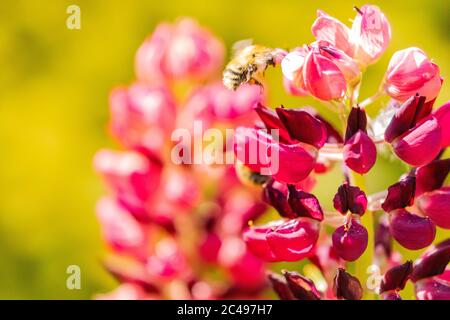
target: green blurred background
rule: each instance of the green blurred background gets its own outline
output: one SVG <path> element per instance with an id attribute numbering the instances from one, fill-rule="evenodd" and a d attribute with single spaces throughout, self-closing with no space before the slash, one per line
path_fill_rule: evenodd
<path id="1" fill-rule="evenodd" d="M 0 298 L 53 298 L 88 299 L 95 293 L 113 289 L 115 282 L 101 267 L 99 262 L 105 251 L 93 209 L 97 198 L 105 192 L 100 180 L 92 170 L 91 159 L 97 148 L 113 145 L 105 130 L 108 117 L 107 98 L 110 88 L 133 81 L 133 60 L 136 49 L 160 20 L 172 20 L 180 16 L 192 16 L 210 28 L 230 46 L 236 40 L 248 38 L 270 46 L 291 47 L 312 41 L 310 27 L 315 18 L 316 9 L 320 8 L 344 21 L 354 16 L 353 5 L 364 5 L 362 1 L 246 1 L 242 0 L 200 1 L 171 0 L 163 1 L 56 1 L 42 2 L 29 1 L 1 1 L 0 6 L 0 283 Z M 364 80 L 362 98 L 366 97 L 375 91 L 393 52 L 409 46 L 420 46 L 439 64 L 444 79 L 450 76 L 450 1 L 409 0 L 405 1 L 371 1 L 381 7 L 391 22 L 393 38 L 389 48 L 379 63 L 369 68 Z M 381 190 L 398 178 L 403 167 L 380 160 L 370 177 L 369 191 Z M 271 71 L 269 75 L 271 103 L 297 107 L 306 103 L 315 104 L 312 100 L 287 97 L 282 89 L 279 72 Z M 74 263 L 81 267 L 82 290 L 66 290 L 66 267 Z M 75 3 L 81 7 L 81 30 L 67 30 L 66 25 L 66 7 Z M 320 197 L 329 206 L 334 186 L 340 182 L 332 177 L 321 178 Z M 450 99 L 450 91 L 446 82 L 436 105 Z"/>

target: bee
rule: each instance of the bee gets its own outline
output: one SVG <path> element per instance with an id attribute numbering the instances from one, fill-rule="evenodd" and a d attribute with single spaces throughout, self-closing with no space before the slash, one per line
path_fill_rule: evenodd
<path id="1" fill-rule="evenodd" d="M 236 169 L 236 173 L 240 181 L 245 185 L 251 187 L 258 187 L 263 185 L 268 181 L 270 177 L 261 174 L 257 172 L 252 171 L 241 162 L 237 160 L 235 168 Z"/>
<path id="2" fill-rule="evenodd" d="M 273 53 L 273 49 L 268 48 L 260 45 L 252 44 L 251 40 L 244 40 L 236 43 L 233 47 L 234 54 L 232 59 L 226 67 L 223 73 L 223 83 L 228 89 L 235 90 L 241 85 L 245 83 L 257 84 L 260 85 L 265 71 L 269 65 L 275 66 L 275 57 Z"/>

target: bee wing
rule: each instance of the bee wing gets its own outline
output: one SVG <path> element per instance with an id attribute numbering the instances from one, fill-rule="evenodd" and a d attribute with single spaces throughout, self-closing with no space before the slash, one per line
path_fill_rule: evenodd
<path id="1" fill-rule="evenodd" d="M 239 54 L 240 51 L 253 44 L 253 39 L 243 39 L 245 40 L 241 40 L 234 43 L 232 47 L 232 56 L 234 57 Z"/>

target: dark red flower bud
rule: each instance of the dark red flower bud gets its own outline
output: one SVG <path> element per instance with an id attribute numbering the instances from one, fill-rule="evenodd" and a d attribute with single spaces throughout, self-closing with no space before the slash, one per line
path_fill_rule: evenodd
<path id="1" fill-rule="evenodd" d="M 407 176 L 388 188 L 388 194 L 385 200 L 382 205 L 383 211 L 389 212 L 393 210 L 398 209 L 404 208 L 410 206 L 414 203 L 414 197 L 415 193 L 416 181 L 415 177 L 411 176 Z"/>
<path id="2" fill-rule="evenodd" d="M 292 293 L 288 286 L 287 281 L 284 277 L 278 274 L 271 272 L 269 272 L 267 276 L 270 282 L 273 289 L 281 300 L 295 300 L 295 298 Z"/>
<path id="3" fill-rule="evenodd" d="M 355 261 L 363 254 L 367 247 L 368 241 L 368 233 L 365 227 L 360 224 L 353 218 L 349 226 L 345 225 L 340 227 L 333 232 L 332 239 L 333 247 L 336 253 L 343 259 L 347 261 Z"/>
<path id="4" fill-rule="evenodd" d="M 275 108 L 279 118 L 290 135 L 292 139 L 315 146 L 317 148 L 321 148 L 327 140 L 327 129 L 323 122 L 303 109 L 287 109 L 283 108 Z"/>
<path id="5" fill-rule="evenodd" d="M 284 270 L 282 272 L 292 293 L 297 299 L 302 300 L 321 300 L 321 294 L 314 285 L 313 281 L 295 272 L 292 272 Z"/>
<path id="6" fill-rule="evenodd" d="M 418 250 L 429 246 L 435 238 L 436 230 L 435 226 L 429 218 L 416 215 L 410 213 L 404 209 L 396 209 L 398 210 L 391 211 L 389 215 L 389 222 L 391 234 L 398 243 L 404 247 L 411 250 Z"/>
<path id="7" fill-rule="evenodd" d="M 401 135 L 405 132 L 412 128 L 416 125 L 418 121 L 427 116 L 431 113 L 432 104 L 425 104 L 426 97 L 417 95 L 411 97 L 407 100 L 397 109 L 388 126 L 385 132 L 385 140 L 390 143 L 397 137 Z"/>
<path id="8" fill-rule="evenodd" d="M 346 272 L 343 268 L 338 268 L 337 273 L 333 281 L 333 291 L 335 295 L 338 299 L 353 300 L 361 300 L 363 295 L 363 290 L 360 281 L 355 277 Z"/>
<path id="9" fill-rule="evenodd" d="M 417 204 L 422 213 L 428 217 L 438 226 L 444 229 L 450 229 L 450 187 L 442 187 L 442 188 L 429 192 L 422 194 L 418 199 Z"/>
<path id="10" fill-rule="evenodd" d="M 290 206 L 292 211 L 299 217 L 308 217 L 320 221 L 324 218 L 322 209 L 318 200 L 314 195 L 300 190 L 297 190 L 294 185 L 288 185 L 289 193 L 288 198 L 288 202 Z"/>
<path id="11" fill-rule="evenodd" d="M 278 130 L 279 141 L 283 143 L 293 144 L 297 142 L 291 138 L 288 132 L 282 123 L 277 114 L 274 110 L 268 108 L 259 103 L 255 109 L 258 115 L 264 124 L 267 130 Z"/>
<path id="12" fill-rule="evenodd" d="M 338 189 L 338 191 L 335 195 L 333 201 L 334 208 L 340 212 L 340 213 L 345 214 L 349 211 L 354 214 L 357 214 L 361 216 L 365 213 L 367 206 L 367 198 L 365 193 L 358 187 L 354 186 L 350 186 L 348 182 L 344 182 Z"/>
<path id="13" fill-rule="evenodd" d="M 430 277 L 442 274 L 445 271 L 446 267 L 450 261 L 450 239 L 448 239 L 427 250 L 414 264 L 414 270 L 411 279 L 415 282 L 421 279 Z"/>
<path id="14" fill-rule="evenodd" d="M 263 195 L 263 200 L 268 204 L 274 207 L 278 212 L 282 216 L 291 219 L 298 217 L 291 209 L 288 200 L 288 189 L 286 185 L 278 182 L 273 179 L 271 179 L 264 188 Z"/>
<path id="15" fill-rule="evenodd" d="M 360 130 L 349 139 L 346 143 L 343 149 L 344 162 L 349 168 L 358 173 L 363 174 L 367 173 L 373 166 L 376 161 L 376 153 L 377 155 L 376 147 L 374 143 L 367 135 L 367 134 Z"/>
<path id="16" fill-rule="evenodd" d="M 345 143 L 346 143 L 359 131 L 363 131 L 361 132 L 367 133 L 366 126 L 367 128 L 367 117 L 364 109 L 358 107 L 356 108 L 352 108 L 348 118 L 346 131 L 345 134 Z"/>
<path id="17" fill-rule="evenodd" d="M 448 159 L 436 160 L 424 166 L 417 168 L 416 173 L 416 196 L 426 192 L 432 191 L 441 187 L 450 171 L 450 158 Z"/>
<path id="18" fill-rule="evenodd" d="M 393 290 L 400 291 L 398 290 L 403 290 L 405 286 L 413 271 L 413 264 L 410 260 L 405 263 L 401 265 L 392 268 L 387 271 L 384 275 L 380 285 L 380 293 Z"/>
<path id="19" fill-rule="evenodd" d="M 314 220 L 307 218 L 296 218 L 298 219 L 289 220 L 281 224 L 269 231 L 266 236 L 269 247 L 278 261 L 298 261 L 308 257 L 312 254 L 319 235 L 319 224 Z"/>
<path id="20" fill-rule="evenodd" d="M 390 257 L 392 252 L 393 241 L 392 240 L 392 236 L 390 232 L 389 226 L 386 221 L 380 220 L 377 226 L 375 234 L 375 249 L 380 248 L 383 250 L 384 254 L 386 257 Z"/>

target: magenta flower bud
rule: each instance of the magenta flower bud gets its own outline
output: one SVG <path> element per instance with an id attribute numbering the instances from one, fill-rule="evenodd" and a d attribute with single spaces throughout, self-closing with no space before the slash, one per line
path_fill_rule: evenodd
<path id="1" fill-rule="evenodd" d="M 390 232 L 389 226 L 385 220 L 386 219 L 380 219 L 380 220 L 376 228 L 375 235 L 375 249 L 381 248 L 385 256 L 389 258 L 391 256 L 392 252 L 393 241 L 392 240 L 392 236 Z"/>
<path id="2" fill-rule="evenodd" d="M 351 109 L 347 122 L 347 125 L 345 135 L 345 142 L 346 142 L 352 138 L 358 131 L 361 131 L 367 134 L 367 116 L 365 110 L 358 107 Z"/>
<path id="3" fill-rule="evenodd" d="M 161 179 L 162 166 L 160 162 L 149 158 L 137 152 L 129 151 L 113 151 L 104 149 L 97 152 L 94 159 L 94 169 L 102 175 L 109 188 L 111 188 L 121 204 L 125 206 L 139 221 L 149 221 L 148 213 L 145 207 L 148 200 L 150 200 L 154 193 L 160 185 Z"/>
<path id="4" fill-rule="evenodd" d="M 409 206 L 413 205 L 414 201 L 416 182 L 415 177 L 411 176 L 407 176 L 388 188 L 388 194 L 382 205 L 383 210 L 387 212 L 397 209 L 405 208 Z"/>
<path id="5" fill-rule="evenodd" d="M 401 296 L 396 292 L 384 292 L 386 293 L 382 293 L 380 296 L 382 300 L 402 300 Z"/>
<path id="6" fill-rule="evenodd" d="M 339 188 L 333 199 L 334 208 L 344 215 L 349 211 L 354 214 L 357 214 L 361 216 L 365 213 L 367 206 L 367 198 L 365 193 L 358 187 L 354 186 L 350 186 L 348 182 L 344 182 Z"/>
<path id="7" fill-rule="evenodd" d="M 296 300 L 296 299 L 292 293 L 288 285 L 286 278 L 280 275 L 273 272 L 269 272 L 267 276 L 269 281 L 270 281 L 272 287 L 275 292 L 281 300 Z"/>
<path id="8" fill-rule="evenodd" d="M 353 21 L 352 30 L 352 34 L 353 40 L 356 44 L 354 58 L 364 65 L 368 65 L 377 61 L 387 48 L 391 38 L 391 31 L 389 22 L 383 13 L 377 6 L 371 5 L 365 5 L 359 9 L 356 7 L 357 15 Z"/>
<path id="9" fill-rule="evenodd" d="M 347 261 L 355 261 L 363 254 L 367 247 L 368 241 L 368 234 L 366 228 L 359 223 L 353 218 L 349 224 L 350 225 L 344 225 L 338 228 L 333 232 L 332 237 L 333 248 L 338 255 L 343 259 Z"/>
<path id="10" fill-rule="evenodd" d="M 261 259 L 268 262 L 276 261 L 278 260 L 269 246 L 267 239 L 267 234 L 278 226 L 285 224 L 285 220 L 277 220 L 271 222 L 268 224 L 260 226 L 252 226 L 247 229 L 243 234 L 243 238 L 248 248 L 252 254 Z"/>
<path id="11" fill-rule="evenodd" d="M 278 137 L 281 142 L 289 144 L 294 144 L 298 142 L 292 139 L 290 135 L 281 121 L 277 113 L 273 110 L 263 106 L 262 104 L 258 104 L 255 110 L 260 118 L 263 122 L 267 130 L 278 130 Z"/>
<path id="12" fill-rule="evenodd" d="M 152 35 L 148 37 L 140 47 L 137 52 L 135 60 L 135 72 L 138 79 L 148 83 L 157 83 L 165 80 L 166 76 L 166 71 L 164 65 L 165 52 L 171 40 L 172 34 L 172 26 L 167 23 L 160 23 L 155 29 Z"/>
<path id="13" fill-rule="evenodd" d="M 321 294 L 314 285 L 313 281 L 295 272 L 292 272 L 284 270 L 282 272 L 293 295 L 296 299 L 303 300 L 321 300 Z"/>
<path id="14" fill-rule="evenodd" d="M 436 276 L 441 274 L 445 271 L 447 266 L 450 261 L 450 239 L 447 239 L 427 250 L 414 264 L 414 270 L 412 274 L 411 279 L 415 282 L 422 279 L 431 277 Z"/>
<path id="15" fill-rule="evenodd" d="M 263 195 L 263 200 L 268 204 L 274 207 L 278 212 L 281 216 L 292 219 L 297 218 L 297 214 L 293 212 L 288 202 L 288 189 L 286 185 L 275 181 L 275 180 L 271 179 L 264 188 Z"/>
<path id="16" fill-rule="evenodd" d="M 396 138 L 415 126 L 420 120 L 427 116 L 431 113 L 432 103 L 425 103 L 426 97 L 424 96 L 420 96 L 416 94 L 407 100 L 397 109 L 388 126 L 385 132 L 385 140 L 390 143 Z"/>
<path id="17" fill-rule="evenodd" d="M 346 53 L 348 56 L 352 57 L 354 53 L 354 45 L 352 39 L 351 30 L 344 24 L 337 19 L 328 15 L 324 11 L 318 10 L 316 19 L 312 26 L 312 32 L 316 39 L 320 41 L 321 40 L 329 42 L 330 44 Z"/>
<path id="18" fill-rule="evenodd" d="M 450 300 L 450 280 L 444 280 L 437 278 L 428 278 L 419 281 L 415 283 L 415 288 L 416 298 L 419 300 Z"/>
<path id="19" fill-rule="evenodd" d="M 189 79 L 200 80 L 211 78 L 219 73 L 223 60 L 225 51 L 222 42 L 206 29 L 198 25 L 196 21 L 189 19 L 181 19 L 173 24 L 164 24 L 157 28 L 153 35 L 148 39 L 144 43 L 139 49 L 136 56 L 136 62 L 135 66 L 138 79 L 149 82 L 161 81 L 161 78 Z"/>
<path id="20" fill-rule="evenodd" d="M 326 101 L 342 98 L 345 94 L 347 86 L 345 78 L 341 70 L 328 58 L 322 55 L 314 49 L 311 49 L 305 59 L 303 70 L 303 79 L 305 87 L 309 92 L 310 94 L 318 99 Z"/>
<path id="21" fill-rule="evenodd" d="M 175 240 L 174 238 L 164 238 L 157 242 L 154 247 L 154 252 L 147 258 L 145 266 L 147 271 L 152 278 L 156 278 L 158 281 L 162 281 L 181 277 L 181 278 L 189 276 L 191 272 L 191 270 L 186 257 L 182 251 L 179 244 Z"/>
<path id="22" fill-rule="evenodd" d="M 416 169 L 416 196 L 423 194 L 421 193 L 432 191 L 438 189 L 443 186 L 443 184 L 450 171 L 450 159 L 444 159 L 440 160 L 435 160 L 424 166 L 420 167 Z"/>
<path id="23" fill-rule="evenodd" d="M 446 147 L 450 146 L 450 102 L 447 102 L 447 103 L 436 110 L 435 110 L 433 114 L 437 119 L 441 127 L 442 135 L 442 140 L 441 142 L 442 148 L 446 148 Z"/>
<path id="24" fill-rule="evenodd" d="M 409 98 L 417 93 L 422 96 L 426 96 L 426 101 L 434 100 L 437 96 L 440 90 L 442 83 L 439 71 L 439 67 L 431 61 L 421 49 L 413 47 L 398 51 L 392 56 L 386 74 L 385 89 L 388 95 L 397 100 L 401 101 L 405 101 Z"/>
<path id="25" fill-rule="evenodd" d="M 327 131 L 326 127 L 321 120 L 318 119 L 305 110 L 299 108 L 295 109 L 287 109 L 283 108 L 275 108 L 279 118 L 290 135 L 292 139 L 315 146 L 317 148 L 321 148 L 325 143 L 327 139 Z"/>
<path id="26" fill-rule="evenodd" d="M 437 120 L 432 115 L 420 122 L 413 128 L 405 132 L 405 133 L 393 140 L 391 144 L 395 153 L 399 158 L 412 166 L 420 166 L 425 165 L 434 160 L 441 150 L 441 129 Z"/>
<path id="27" fill-rule="evenodd" d="M 110 95 L 109 100 L 111 117 L 109 125 L 109 129 L 112 135 L 124 146 L 130 148 L 145 148 L 159 154 L 162 147 L 169 136 L 175 125 L 176 111 L 176 107 L 175 100 L 169 89 L 164 86 L 159 85 L 150 87 L 139 83 L 126 87 L 120 87 L 113 90 Z"/>
<path id="28" fill-rule="evenodd" d="M 398 209 L 389 213 L 389 222 L 391 234 L 398 243 L 409 250 L 418 250 L 429 246 L 434 240 L 436 232 L 436 228 L 430 219 L 426 217 L 421 217 L 417 215 L 409 213 L 409 212 L 403 209 Z"/>
<path id="29" fill-rule="evenodd" d="M 333 281 L 333 291 L 337 299 L 354 300 L 361 300 L 363 295 L 363 289 L 359 280 L 355 277 L 346 272 L 343 268 L 338 268 L 337 273 Z"/>
<path id="30" fill-rule="evenodd" d="M 234 143 L 234 151 L 237 158 L 240 161 L 253 171 L 261 173 L 261 169 L 264 169 L 264 175 L 271 175 L 275 180 L 286 183 L 296 183 L 305 179 L 314 168 L 316 155 L 312 147 L 309 148 L 305 145 L 298 144 L 294 145 L 290 145 L 276 142 L 273 137 L 263 130 L 259 130 L 251 128 L 239 127 L 235 130 Z"/>
<path id="31" fill-rule="evenodd" d="M 360 130 L 349 140 L 345 144 L 343 151 L 344 161 L 347 166 L 354 171 L 358 173 L 363 174 L 367 173 L 374 165 L 376 161 L 376 157 L 377 153 L 375 144 L 367 135 L 367 134 Z"/>
<path id="32" fill-rule="evenodd" d="M 298 219 L 289 220 L 267 232 L 266 236 L 267 242 L 276 259 L 280 261 L 297 261 L 306 258 L 312 254 L 319 235 L 319 226 L 317 222 L 308 218 L 296 218 Z"/>
<path id="33" fill-rule="evenodd" d="M 97 217 L 101 224 L 103 237 L 112 248 L 118 252 L 131 254 L 142 258 L 145 254 L 148 237 L 147 233 L 142 225 L 138 223 L 133 216 L 114 199 L 110 198 L 101 198 L 97 204 L 96 209 Z"/>
<path id="34" fill-rule="evenodd" d="M 413 271 L 413 264 L 410 260 L 405 263 L 401 265 L 393 267 L 387 271 L 384 275 L 382 280 L 380 284 L 380 293 L 385 293 L 383 292 L 395 290 L 396 291 L 403 290 Z"/>
<path id="35" fill-rule="evenodd" d="M 442 187 L 442 188 L 429 192 L 422 194 L 418 199 L 418 206 L 421 211 L 428 217 L 438 226 L 444 229 L 450 229 L 450 187 Z"/>
<path id="36" fill-rule="evenodd" d="M 306 217 L 314 219 L 320 221 L 322 221 L 324 217 L 322 209 L 318 200 L 314 195 L 300 190 L 297 190 L 294 185 L 288 185 L 289 192 L 288 195 L 288 202 L 291 208 L 291 211 L 298 217 Z"/>

